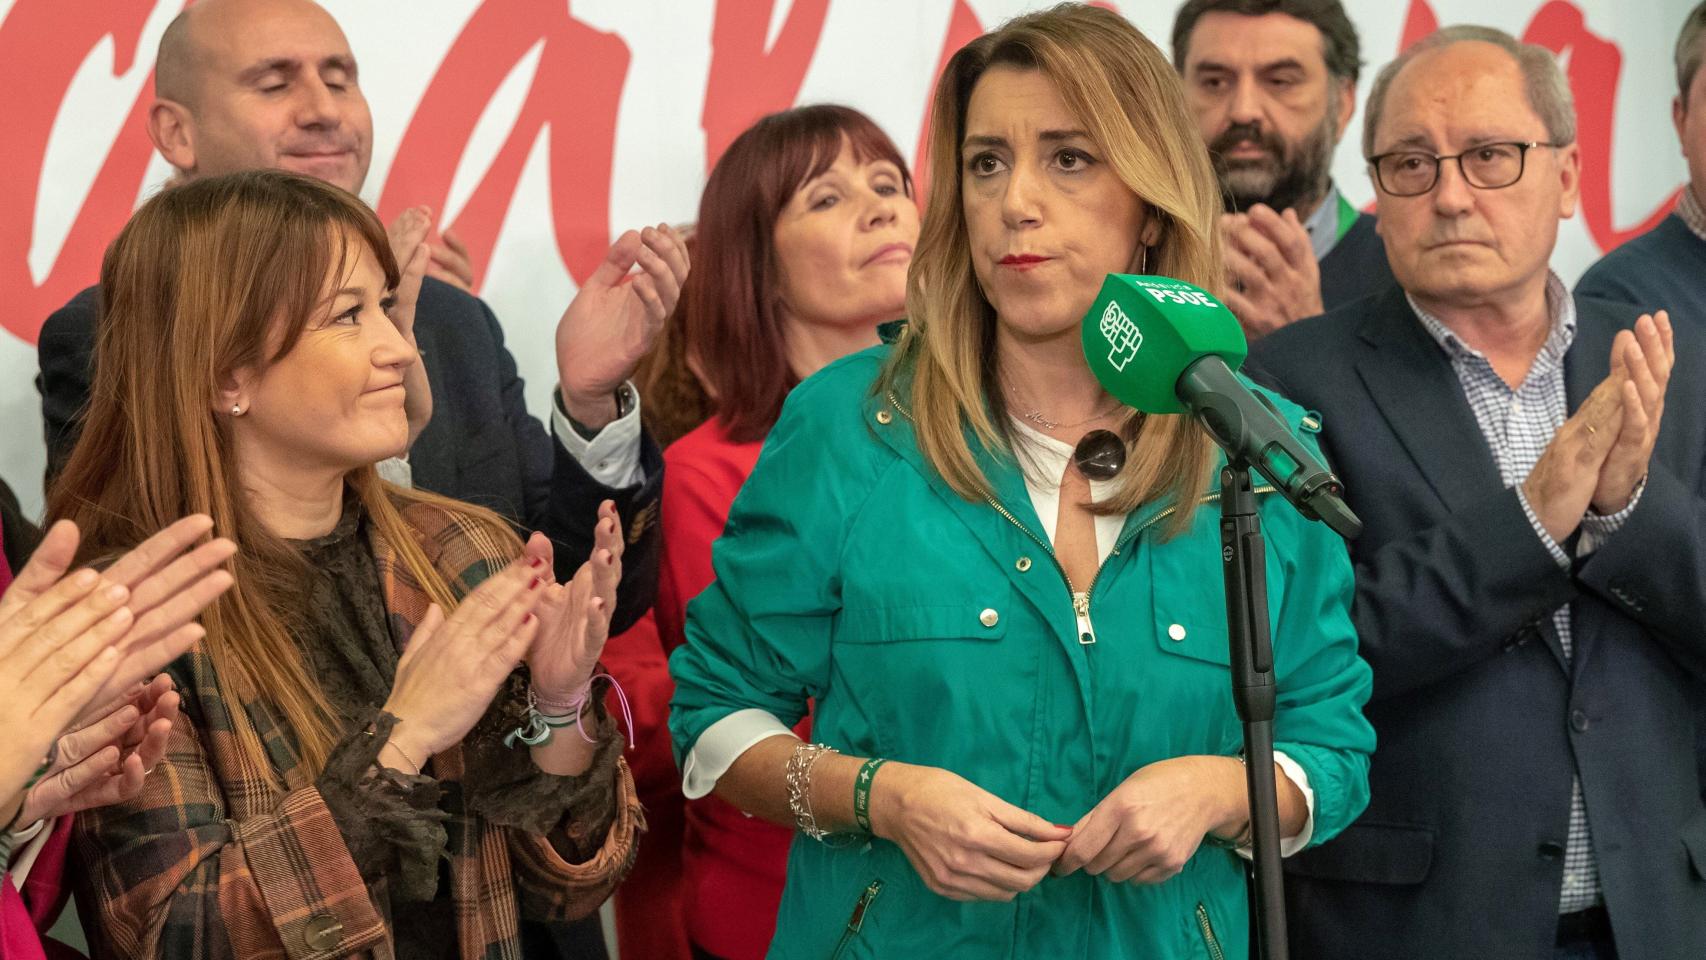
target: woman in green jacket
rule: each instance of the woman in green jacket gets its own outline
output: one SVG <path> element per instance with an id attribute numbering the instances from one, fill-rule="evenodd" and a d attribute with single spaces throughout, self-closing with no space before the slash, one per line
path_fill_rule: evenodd
<path id="1" fill-rule="evenodd" d="M 1120 16 L 1088 6 L 1064 6 L 1014 20 L 956 53 L 938 85 L 932 109 L 930 196 L 907 290 L 911 322 L 896 343 L 837 362 L 794 390 L 714 550 L 715 583 L 688 607 L 687 643 L 673 655 L 672 729 L 688 797 L 713 790 L 754 815 L 798 827 L 771 957 L 1244 957 L 1249 942 L 1240 844 L 1249 837 L 1239 726 L 1231 701 L 1217 524 L 1208 503 L 1219 455 L 1204 432 L 1184 417 L 1145 416 L 1120 407 L 1096 384 L 1079 346 L 1079 324 L 1109 272 L 1153 272 L 1216 288 L 1222 275 L 1214 225 L 1219 193 L 1174 72 L 1157 48 Z M 1271 495 L 1262 498 L 1278 693 L 1275 769 L 1285 853 L 1332 837 L 1364 809 L 1373 732 L 1360 713 L 1371 686 L 1348 615 L 1353 572 L 1335 536 Z M 802 743 L 788 731 L 815 699 L 817 745 Z M 1275 397 L 1294 424 L 1302 412 Z"/>

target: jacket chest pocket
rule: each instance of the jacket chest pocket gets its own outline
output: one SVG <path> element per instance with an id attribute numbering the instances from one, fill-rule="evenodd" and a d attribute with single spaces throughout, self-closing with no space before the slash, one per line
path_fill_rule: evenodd
<path id="1" fill-rule="evenodd" d="M 968 601 L 936 603 L 908 603 L 851 607 L 842 610 L 835 640 L 838 644 L 867 645 L 914 642 L 956 644 L 999 641 L 1006 635 L 1010 613 L 1011 591 L 1004 586 L 998 590 L 991 590 L 988 597 Z"/>
<path id="2" fill-rule="evenodd" d="M 849 606 L 841 610 L 833 639 L 831 691 L 818 706 L 819 729 L 827 736 L 845 736 L 854 747 L 891 752 L 910 761 L 962 767 L 969 729 L 1002 737 L 1020 737 L 1011 714 L 1022 703 L 1027 715 L 1035 694 L 1035 651 L 1042 645 L 1036 631 L 1011 625 L 1018 615 L 1009 586 L 993 586 L 983 595 L 971 599 Z M 875 736 L 875 742 L 860 744 L 862 730 Z"/>
<path id="3" fill-rule="evenodd" d="M 1229 644 L 1220 559 L 1214 542 L 1194 536 L 1172 541 L 1151 552 L 1149 571 L 1151 578 L 1150 624 L 1153 634 L 1150 658 L 1156 677 L 1167 677 L 1167 682 L 1146 684 L 1147 695 L 1156 715 L 1167 719 L 1177 747 L 1184 753 L 1231 753 L 1241 744 L 1238 720 L 1233 708 Z"/>
<path id="4" fill-rule="evenodd" d="M 1221 668 L 1231 668 L 1222 566 L 1218 552 L 1199 542 L 1199 538 L 1189 537 L 1150 550 L 1150 569 L 1154 636 L 1161 652 Z"/>

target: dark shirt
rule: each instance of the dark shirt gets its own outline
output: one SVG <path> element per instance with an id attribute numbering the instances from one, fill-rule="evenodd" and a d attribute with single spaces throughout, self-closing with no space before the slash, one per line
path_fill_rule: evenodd
<path id="1" fill-rule="evenodd" d="M 6 563 L 14 573 L 21 571 L 41 539 L 44 533 L 25 517 L 15 494 L 4 481 L 0 481 L 0 544 Z"/>
<path id="2" fill-rule="evenodd" d="M 1360 214 L 1350 228 L 1319 262 L 1321 293 L 1324 309 L 1328 311 L 1382 291 L 1395 284 L 1383 242 L 1376 232 L 1376 218 L 1369 214 Z"/>
<path id="3" fill-rule="evenodd" d="M 1674 324 L 1706 324 L 1706 284 L 1701 283 L 1706 271 L 1706 242 L 1689 229 L 1681 216 L 1673 213 L 1651 230 L 1620 245 L 1586 271 L 1575 288 L 1575 293 L 1630 304 L 1638 308 L 1634 313 L 1668 310 Z"/>

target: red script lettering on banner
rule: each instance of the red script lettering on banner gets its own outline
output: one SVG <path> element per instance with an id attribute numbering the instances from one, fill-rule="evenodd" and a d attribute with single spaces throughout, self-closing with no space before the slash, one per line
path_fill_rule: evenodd
<path id="1" fill-rule="evenodd" d="M 0 89 L 13 92 L 6 102 L 6 135 L 0 139 L 0 164 L 7 172 L 0 182 L 0 282 L 6 298 L 0 321 L 9 331 L 32 345 L 46 316 L 97 279 L 103 251 L 128 218 L 140 192 L 153 149 L 145 128 L 146 111 L 153 95 L 151 78 L 123 121 L 52 265 L 38 284 L 29 266 L 40 187 L 49 141 L 73 78 L 97 46 L 109 38 L 113 45 L 112 76 L 123 75 L 134 65 L 143 28 L 156 0 L 17 0 L 0 26 Z"/>
<path id="2" fill-rule="evenodd" d="M 625 42 L 573 18 L 566 0 L 485 0 L 475 11 L 425 92 L 399 147 L 378 207 L 387 219 L 406 206 L 425 202 L 441 212 L 476 123 L 505 77 L 533 46 L 542 44 L 539 67 L 516 122 L 454 223 L 479 267 L 488 262 L 527 155 L 542 130 L 549 126 L 551 215 L 558 248 L 569 274 L 580 281 L 599 263 L 607 244 L 616 117 L 630 58 Z M 143 184 L 152 151 L 143 125 L 153 86 L 146 85 L 115 135 L 51 265 L 37 282 L 29 267 L 44 164 L 72 80 L 103 42 L 112 42 L 112 75 L 128 73 L 156 0 L 15 0 L 0 27 L 0 88 L 20 92 L 7 102 L 7 134 L 0 149 L 7 174 L 0 186 L 0 286 L 7 298 L 0 320 L 9 332 L 33 344 L 44 317 L 97 278 L 102 251 L 126 221 Z M 794 0 L 775 44 L 764 49 L 773 4 L 727 1 L 716 5 L 713 60 L 702 116 L 709 162 L 758 114 L 791 106 L 821 40 L 828 0 Z M 1537 11 L 1524 37 L 1567 55 L 1569 80 L 1576 91 L 1583 159 L 1582 210 L 1588 231 L 1600 249 L 1609 249 L 1662 220 L 1674 203 L 1675 193 L 1632 226 L 1620 227 L 1615 221 L 1612 186 L 1614 111 L 1623 58 L 1616 44 L 1589 31 L 1579 7 L 1565 0 L 1551 0 Z M 955 0 L 943 58 L 981 28 L 965 0 Z M 1436 27 L 1437 18 L 1427 0 L 1411 0 L 1400 49 Z"/>
<path id="3" fill-rule="evenodd" d="M 820 41 L 829 0 L 795 0 L 772 47 L 764 49 L 775 1 L 747 2 L 718 2 L 711 37 L 712 55 L 701 122 L 706 138 L 706 167 L 708 171 L 737 136 L 760 117 L 793 106 Z"/>
<path id="4" fill-rule="evenodd" d="M 550 201 L 555 239 L 564 264 L 578 284 L 603 260 L 608 243 L 609 200 L 617 114 L 630 56 L 625 42 L 573 18 L 564 0 L 488 0 L 475 11 L 427 89 L 402 140 L 378 204 L 380 215 L 387 222 L 407 207 L 426 202 L 442 217 L 454 174 L 483 111 L 507 75 L 532 47 L 544 42 L 538 68 L 514 127 L 453 225 L 469 250 L 479 283 L 512 200 L 527 155 L 544 127 L 549 126 Z"/>

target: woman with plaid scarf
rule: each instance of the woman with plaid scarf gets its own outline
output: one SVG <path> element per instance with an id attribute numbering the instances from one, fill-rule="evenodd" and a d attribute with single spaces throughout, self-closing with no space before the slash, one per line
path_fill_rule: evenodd
<path id="1" fill-rule="evenodd" d="M 594 911 L 630 867 L 642 821 L 615 727 L 592 690 L 621 571 L 622 537 L 613 506 L 604 505 L 592 555 L 568 584 L 555 583 L 551 543 L 537 533 L 525 544 L 491 511 L 383 482 L 372 465 L 408 449 L 408 408 L 420 409 L 411 323 L 426 251 L 400 267 L 374 214 L 355 197 L 318 181 L 269 170 L 198 180 L 157 195 L 135 214 L 105 259 L 95 389 L 80 443 L 50 497 L 50 515 L 78 520 L 88 553 L 113 552 L 160 514 L 205 513 L 243 549 L 233 563 L 235 585 L 203 615 L 206 640 L 168 669 L 185 701 L 159 771 L 136 798 L 80 819 L 72 843 L 86 873 L 77 881 L 95 957 L 405 957 L 518 958 L 532 951 L 527 938 Z"/>

